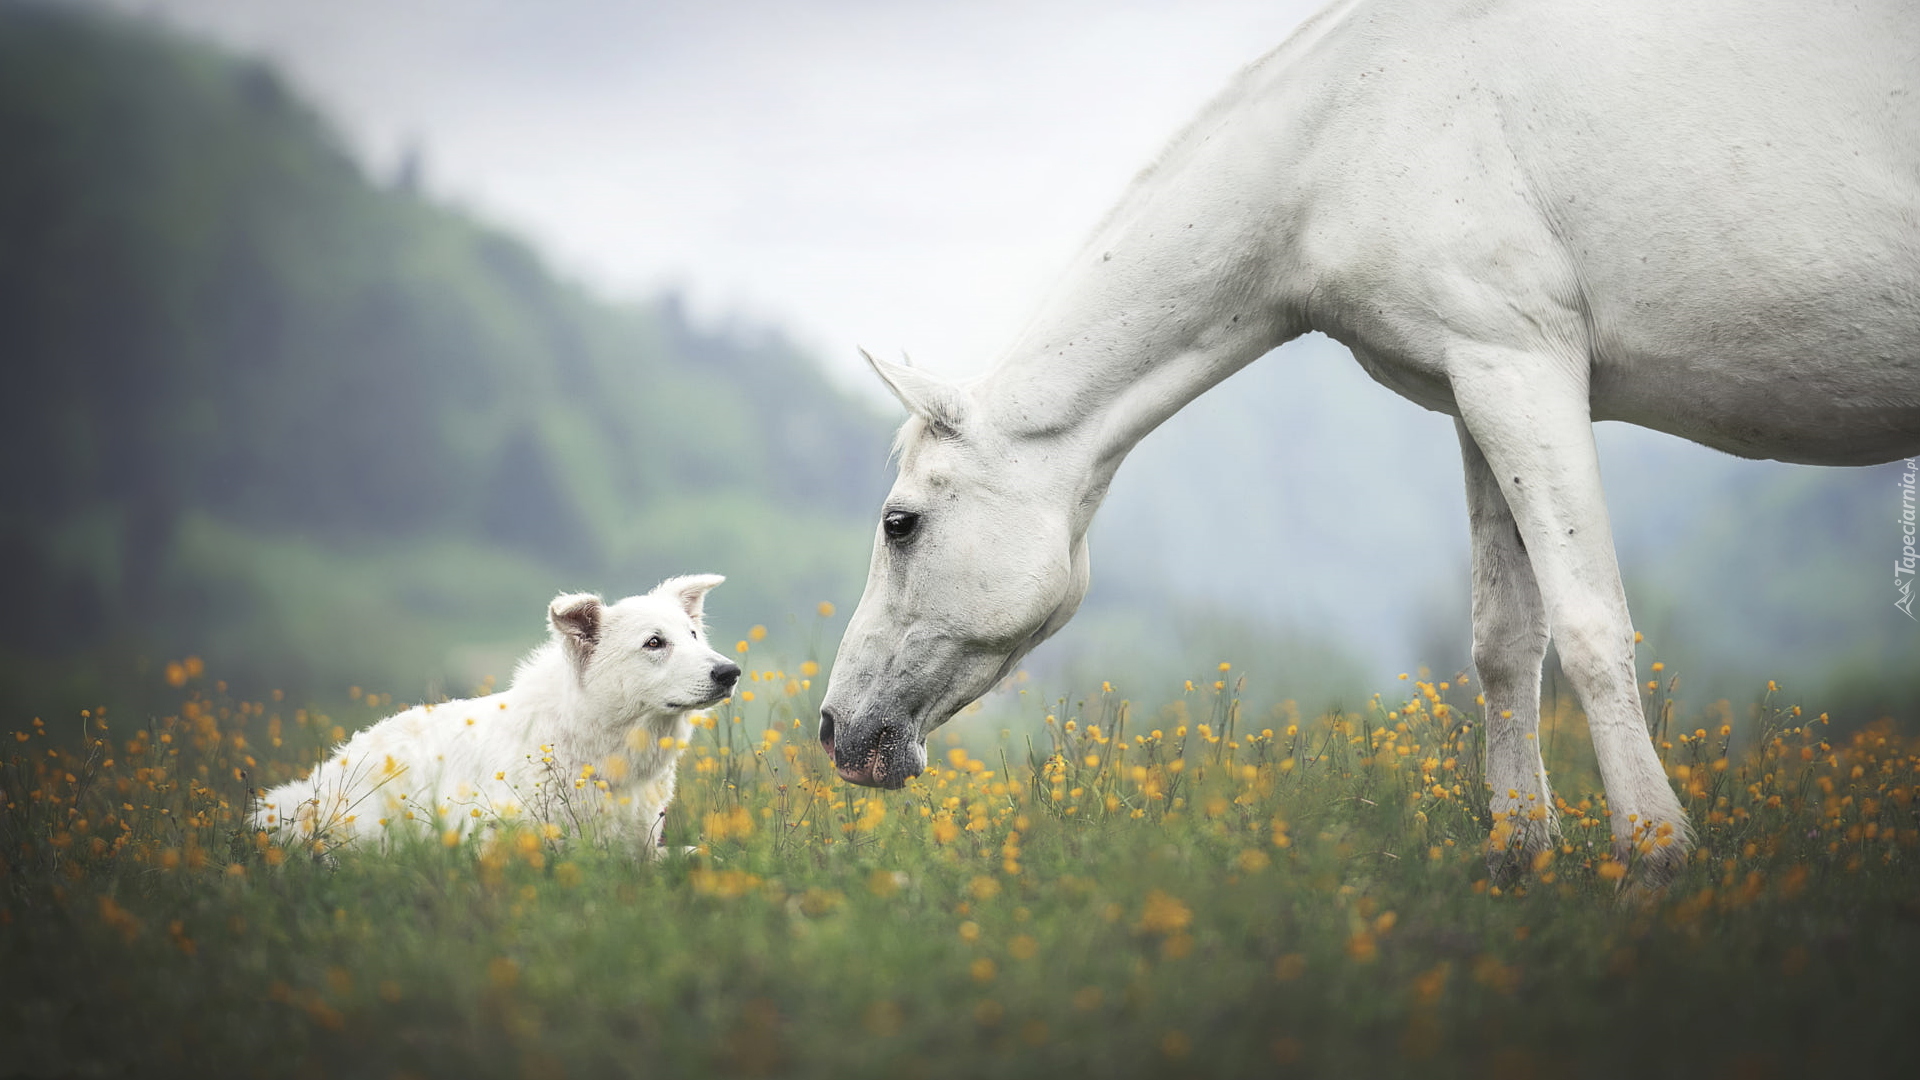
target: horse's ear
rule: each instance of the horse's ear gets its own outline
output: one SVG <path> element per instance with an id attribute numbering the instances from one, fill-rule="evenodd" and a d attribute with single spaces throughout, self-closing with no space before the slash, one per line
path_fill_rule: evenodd
<path id="1" fill-rule="evenodd" d="M 882 361 L 861 348 L 862 356 L 892 393 L 911 413 L 924 419 L 942 435 L 951 436 L 962 428 L 966 415 L 966 399 L 959 387 L 911 366 Z"/>

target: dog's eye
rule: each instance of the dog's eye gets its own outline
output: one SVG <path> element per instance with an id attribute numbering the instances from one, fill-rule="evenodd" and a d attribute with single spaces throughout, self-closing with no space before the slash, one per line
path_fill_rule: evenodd
<path id="1" fill-rule="evenodd" d="M 658 650 L 664 648 L 666 643 L 660 635 L 656 634 L 649 637 L 643 644 L 643 648 L 647 650 Z"/>
<path id="2" fill-rule="evenodd" d="M 887 511 L 883 516 L 883 531 L 887 538 L 894 541 L 902 541 L 910 537 L 916 530 L 920 519 L 920 514 L 901 510 Z"/>

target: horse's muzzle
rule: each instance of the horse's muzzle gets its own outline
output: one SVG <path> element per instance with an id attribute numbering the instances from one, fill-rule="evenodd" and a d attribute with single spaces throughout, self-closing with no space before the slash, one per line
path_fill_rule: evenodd
<path id="1" fill-rule="evenodd" d="M 831 708 L 823 707 L 819 732 L 821 746 L 842 779 L 861 786 L 897 789 L 921 771 L 920 759 L 900 725 L 884 721 L 869 735 L 845 731 Z"/>

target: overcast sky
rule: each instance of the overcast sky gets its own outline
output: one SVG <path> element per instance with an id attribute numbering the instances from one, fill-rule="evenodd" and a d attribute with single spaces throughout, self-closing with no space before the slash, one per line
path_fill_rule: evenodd
<path id="1" fill-rule="evenodd" d="M 843 373 L 857 365 L 856 344 L 962 376 L 987 367 L 1127 180 L 1236 69 L 1269 49 L 1318 5 L 1312 0 L 827 0 L 811 3 L 727 0 L 86 0 L 144 13 L 275 62 L 336 121 L 373 170 L 387 173 L 410 144 L 422 150 L 428 188 L 532 239 L 561 271 L 614 298 L 681 289 L 701 314 L 776 323 Z"/>
<path id="2" fill-rule="evenodd" d="M 389 175 L 410 146 L 423 154 L 427 188 L 531 240 L 560 271 L 615 299 L 678 289 L 710 320 L 734 316 L 780 327 L 856 386 L 875 391 L 854 350 L 900 351 L 949 376 L 984 371 L 1133 173 L 1239 68 L 1278 44 L 1322 0 L 338 0 L 64 0 L 143 12 L 273 62 L 336 122 L 376 175 Z M 1116 564 L 1279 622 L 1341 631 L 1385 664 L 1406 661 L 1425 605 L 1464 611 L 1466 533 L 1450 425 L 1375 386 L 1330 343 L 1314 338 L 1234 379 L 1241 393 L 1209 394 L 1142 447 L 1113 489 L 1100 542 Z M 1600 439 L 1623 553 L 1659 553 L 1704 524 L 1685 517 L 1718 490 L 1845 481 L 1803 477 L 1788 466 L 1738 461 L 1649 432 L 1602 424 Z M 1827 605 L 1828 619 L 1891 605 L 1839 597 Z M 1201 510 L 1168 514 L 1180 497 L 1196 508 L 1231 508 L 1229 529 Z M 1192 461 L 1249 460 L 1258 467 L 1194 470 Z M 1248 441 L 1264 431 L 1289 434 L 1273 446 Z M 1769 581 L 1778 567 L 1753 565 L 1749 578 Z M 1409 546 L 1401 522 L 1422 523 Z"/>

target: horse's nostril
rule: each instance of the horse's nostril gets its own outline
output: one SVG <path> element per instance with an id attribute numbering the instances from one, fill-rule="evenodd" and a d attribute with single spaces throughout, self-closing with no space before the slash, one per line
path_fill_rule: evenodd
<path id="1" fill-rule="evenodd" d="M 724 662 L 711 669 L 710 676 L 714 683 L 721 686 L 730 687 L 736 683 L 741 673 L 739 666 L 731 662 Z"/>
<path id="2" fill-rule="evenodd" d="M 835 744 L 834 736 L 835 728 L 835 720 L 831 709 L 822 707 L 819 730 L 819 740 L 829 759 L 833 759 Z"/>

